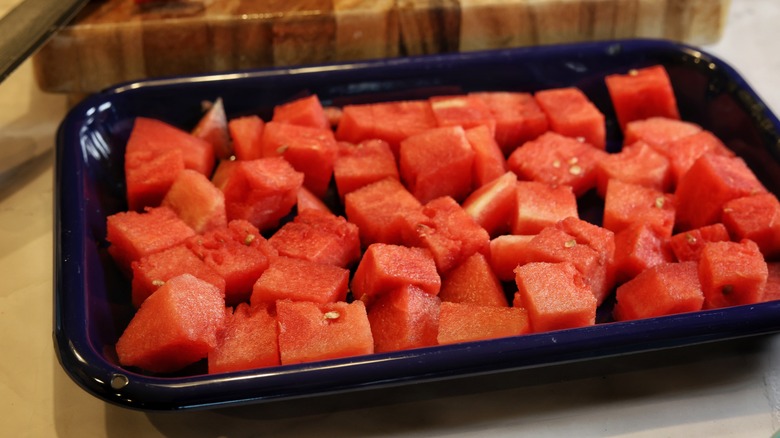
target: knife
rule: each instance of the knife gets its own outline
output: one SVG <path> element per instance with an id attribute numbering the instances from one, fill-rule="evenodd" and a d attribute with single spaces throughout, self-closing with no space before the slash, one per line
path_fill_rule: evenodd
<path id="1" fill-rule="evenodd" d="M 70 21 L 76 14 L 89 0 L 24 0 L 0 19 L 0 82 L 7 78 L 10 73 L 32 54 L 51 36 Z"/>

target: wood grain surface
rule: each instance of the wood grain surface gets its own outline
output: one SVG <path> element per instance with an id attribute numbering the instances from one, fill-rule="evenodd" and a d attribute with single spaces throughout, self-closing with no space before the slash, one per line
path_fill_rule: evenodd
<path id="1" fill-rule="evenodd" d="M 45 91 L 68 93 L 91 93 L 116 83 L 149 77 L 402 56 L 636 37 L 664 38 L 698 45 L 718 41 L 723 29 L 731 0 L 223 0 L 179 1 L 138 5 L 132 0 L 102 0 L 92 2 L 75 21 L 50 40 L 33 58 L 38 85 Z"/>

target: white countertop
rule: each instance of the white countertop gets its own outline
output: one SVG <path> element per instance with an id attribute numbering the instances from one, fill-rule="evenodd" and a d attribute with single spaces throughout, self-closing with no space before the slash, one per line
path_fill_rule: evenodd
<path id="1" fill-rule="evenodd" d="M 669 437 L 769 437 L 780 428 L 780 335 L 555 368 L 457 380 L 388 391 L 361 392 L 346 396 L 200 412 L 144 413 L 105 404 L 76 386 L 65 374 L 55 358 L 52 341 L 52 196 L 54 131 L 66 111 L 66 97 L 41 93 L 34 85 L 29 61 L 0 85 L 0 172 L 32 155 L 37 157 L 0 179 L 0 425 L 0 435 L 19 437 L 108 437 L 375 436 L 392 436 Z M 780 111 L 780 59 L 774 49 L 780 36 L 780 2 L 773 0 L 733 0 L 729 21 L 721 43 L 703 48 L 735 66 L 772 108 Z M 0 1 L 0 8 L 19 2 Z"/>

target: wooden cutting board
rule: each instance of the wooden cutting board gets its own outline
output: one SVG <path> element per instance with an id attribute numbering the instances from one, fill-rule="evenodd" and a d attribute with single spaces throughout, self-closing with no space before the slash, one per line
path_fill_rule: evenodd
<path id="1" fill-rule="evenodd" d="M 92 1 L 72 23 L 52 38 L 33 58 L 37 82 L 44 91 L 68 93 L 90 93 L 119 82 L 149 77 L 402 56 L 632 37 L 663 38 L 699 45 L 715 42 L 722 34 L 731 0 L 212 0 L 160 2 L 139 6 L 132 0 Z"/>

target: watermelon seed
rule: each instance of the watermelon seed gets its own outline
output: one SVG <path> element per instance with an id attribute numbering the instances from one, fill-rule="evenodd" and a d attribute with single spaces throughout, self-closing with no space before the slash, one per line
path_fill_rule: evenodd
<path id="1" fill-rule="evenodd" d="M 631 76 L 636 76 L 640 73 L 635 69 L 632 69 L 627 73 Z"/>
<path id="2" fill-rule="evenodd" d="M 284 154 L 289 147 L 289 145 L 282 145 L 276 149 L 277 154 Z"/>
<path id="3" fill-rule="evenodd" d="M 657 197 L 655 200 L 655 207 L 658 208 L 663 208 L 665 201 L 666 200 L 662 197 Z"/>
<path id="4" fill-rule="evenodd" d="M 338 319 L 340 316 L 339 312 L 335 311 L 329 311 L 324 314 L 324 318 L 330 320 L 334 319 Z"/>
<path id="5" fill-rule="evenodd" d="M 166 283 L 162 280 L 157 279 L 152 281 L 152 285 L 156 287 L 160 287 L 164 285 Z"/>
<path id="6" fill-rule="evenodd" d="M 722 294 L 725 295 L 729 295 L 733 293 L 734 286 L 732 285 L 726 285 L 722 287 Z"/>
<path id="7" fill-rule="evenodd" d="M 560 168 L 561 164 L 562 163 L 558 160 L 554 160 L 556 161 L 553 161 L 552 166 L 555 168 Z"/>
<path id="8" fill-rule="evenodd" d="M 569 169 L 569 173 L 571 173 L 573 175 L 578 175 L 582 173 L 582 169 L 579 165 L 573 164 Z"/>
<path id="9" fill-rule="evenodd" d="M 248 234 L 245 238 L 244 240 L 244 244 L 247 246 L 248 246 L 252 243 L 255 238 L 256 237 L 252 234 Z"/>
<path id="10" fill-rule="evenodd" d="M 574 239 L 572 239 L 565 242 L 564 245 L 565 248 L 571 248 L 575 246 L 576 246 L 576 240 Z"/>
<path id="11" fill-rule="evenodd" d="M 696 237 L 693 235 L 689 233 L 686 233 L 685 235 L 686 241 L 690 244 L 695 244 L 697 241 Z"/>

